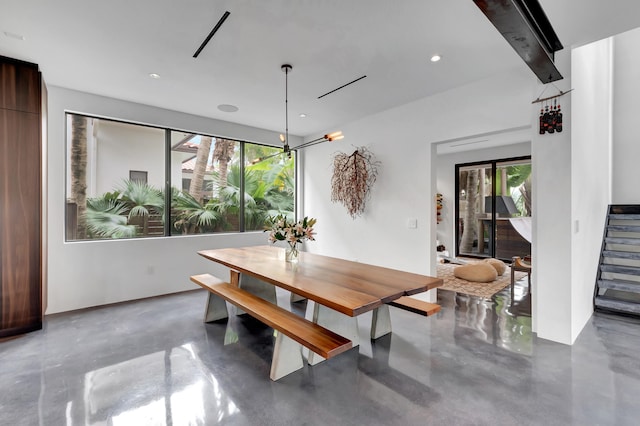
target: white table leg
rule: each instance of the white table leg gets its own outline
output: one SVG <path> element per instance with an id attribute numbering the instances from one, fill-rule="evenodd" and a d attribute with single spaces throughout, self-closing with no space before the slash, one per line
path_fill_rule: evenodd
<path id="1" fill-rule="evenodd" d="M 216 321 L 221 319 L 228 318 L 228 314 L 227 307 L 225 300 L 209 292 L 208 295 L 207 303 L 205 307 L 204 322 L 206 323 Z"/>
<path id="2" fill-rule="evenodd" d="M 371 329 L 371 339 L 376 339 L 392 332 L 391 323 L 390 317 L 389 306 L 384 304 L 373 310 Z"/>
<path id="3" fill-rule="evenodd" d="M 306 318 L 352 341 L 352 346 L 355 347 L 359 345 L 359 339 L 357 318 L 349 316 L 309 300 L 307 305 Z M 325 358 L 305 348 L 305 352 L 307 356 L 308 364 L 314 365 L 325 360 Z"/>
<path id="4" fill-rule="evenodd" d="M 273 355 L 270 373 L 271 380 L 275 381 L 303 367 L 303 360 L 301 350 L 301 345 L 292 339 L 278 331 L 276 338 Z"/>

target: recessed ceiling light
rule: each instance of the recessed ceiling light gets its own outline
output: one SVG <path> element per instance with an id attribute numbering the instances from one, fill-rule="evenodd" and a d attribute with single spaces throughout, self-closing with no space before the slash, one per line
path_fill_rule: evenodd
<path id="1" fill-rule="evenodd" d="M 155 73 L 150 73 L 149 76 L 150 77 L 154 79 L 160 79 L 161 76 L 159 74 Z"/>
<path id="2" fill-rule="evenodd" d="M 220 110 L 220 111 L 233 113 L 231 112 L 236 112 L 240 109 L 237 106 L 228 104 L 221 104 L 216 107 Z"/>
<path id="3" fill-rule="evenodd" d="M 6 31 L 4 33 L 7 37 L 23 41 L 25 40 L 25 37 L 22 35 Z"/>
<path id="4" fill-rule="evenodd" d="M 439 55 L 433 55 L 430 60 L 433 62 L 437 62 L 441 60 L 441 56 Z"/>
<path id="5" fill-rule="evenodd" d="M 301 118 L 306 118 L 307 116 L 307 114 L 305 113 L 300 113 L 299 116 Z"/>

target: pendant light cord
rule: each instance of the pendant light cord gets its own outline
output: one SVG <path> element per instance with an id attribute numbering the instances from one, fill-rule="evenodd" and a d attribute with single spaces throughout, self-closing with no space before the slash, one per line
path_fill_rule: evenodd
<path id="1" fill-rule="evenodd" d="M 289 67 L 285 68 L 285 147 L 287 148 L 289 147 L 288 140 L 288 77 Z"/>

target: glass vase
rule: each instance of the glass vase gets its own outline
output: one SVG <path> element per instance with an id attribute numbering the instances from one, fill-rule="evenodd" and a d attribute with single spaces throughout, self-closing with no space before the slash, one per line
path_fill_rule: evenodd
<path id="1" fill-rule="evenodd" d="M 285 254 L 285 258 L 286 262 L 295 263 L 299 262 L 298 261 L 299 255 L 299 250 L 298 243 L 289 243 L 289 247 L 286 248 Z"/>

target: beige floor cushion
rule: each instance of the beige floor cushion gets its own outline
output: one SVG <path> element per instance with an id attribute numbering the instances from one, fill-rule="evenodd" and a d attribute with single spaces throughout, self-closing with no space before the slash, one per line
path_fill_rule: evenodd
<path id="1" fill-rule="evenodd" d="M 496 269 L 491 264 L 484 262 L 480 262 L 456 267 L 453 271 L 455 277 L 469 281 L 478 282 L 490 282 L 496 280 L 498 275 Z"/>
<path id="2" fill-rule="evenodd" d="M 488 263 L 495 268 L 498 275 L 498 276 L 502 276 L 506 270 L 506 264 L 502 261 L 498 259 L 492 258 L 486 258 L 488 259 L 484 259 L 484 262 Z"/>

